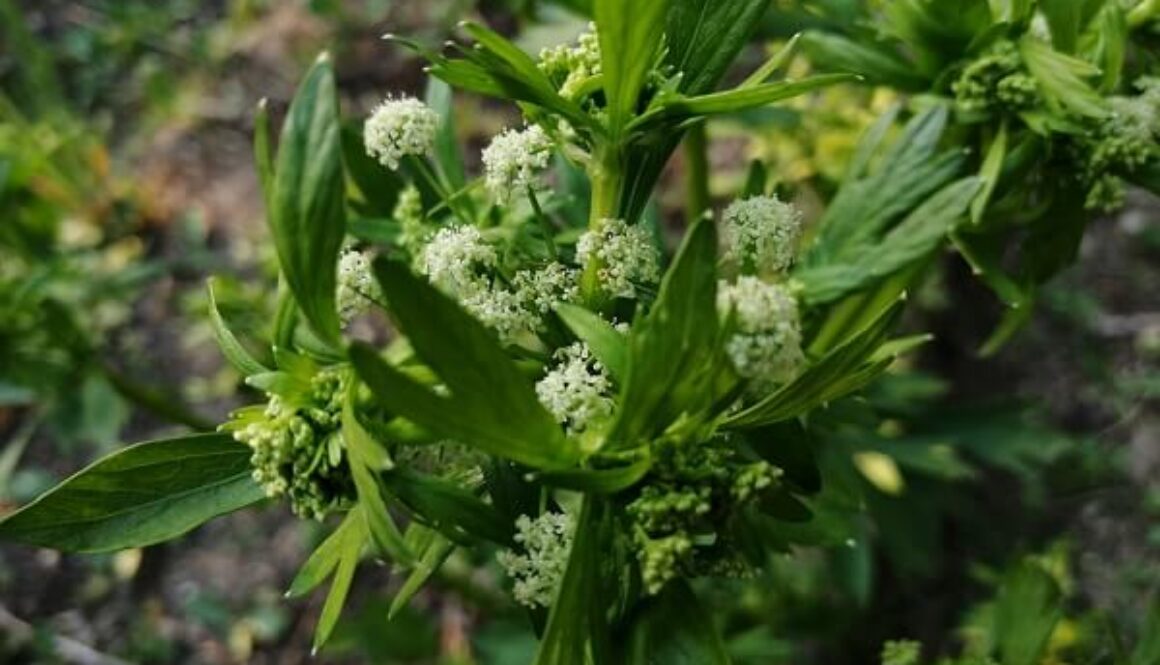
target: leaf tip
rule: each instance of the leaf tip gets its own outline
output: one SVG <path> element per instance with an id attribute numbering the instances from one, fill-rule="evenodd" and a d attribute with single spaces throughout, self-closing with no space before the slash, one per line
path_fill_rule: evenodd
<path id="1" fill-rule="evenodd" d="M 324 50 L 320 52 L 315 61 L 316 64 L 321 64 L 328 63 L 332 61 L 332 56 L 329 50 Z"/>

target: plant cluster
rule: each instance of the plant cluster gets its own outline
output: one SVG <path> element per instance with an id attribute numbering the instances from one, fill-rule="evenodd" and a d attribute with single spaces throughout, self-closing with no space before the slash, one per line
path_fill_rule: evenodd
<path id="1" fill-rule="evenodd" d="M 426 99 L 390 96 L 371 112 L 360 133 L 343 132 L 332 61 L 321 56 L 302 82 L 273 149 L 265 109 L 258 113 L 255 152 L 281 275 L 269 363 L 259 359 L 213 306 L 211 316 L 223 354 L 267 400 L 239 411 L 218 433 L 143 443 L 100 461 L 0 523 L 0 538 L 75 551 L 104 551 L 163 542 L 219 515 L 271 498 L 285 499 L 299 516 L 339 523 L 303 566 L 290 591 L 298 596 L 332 580 L 314 643 L 329 639 L 363 558 L 388 558 L 406 577 L 390 611 L 404 607 L 456 550 L 493 552 L 541 636 L 535 662 L 546 665 L 667 662 L 726 663 L 730 657 L 691 582 L 756 575 L 789 546 L 818 543 L 829 522 L 862 514 L 863 506 L 824 493 L 811 437 L 842 438 L 880 415 L 857 396 L 928 335 L 895 337 L 907 294 L 952 233 L 962 249 L 1008 228 L 1005 210 L 1036 200 L 1031 234 L 1075 189 L 1049 178 L 1089 140 L 1096 165 L 1067 167 L 1072 178 L 1130 177 L 1153 166 L 1154 156 L 1122 141 L 1127 127 L 1155 132 L 1151 83 L 1135 97 L 1107 100 L 1088 85 L 1077 50 L 1095 13 L 1061 25 L 1057 3 L 898 2 L 873 14 L 894 26 L 895 49 L 818 35 L 813 46 L 865 75 L 887 72 L 913 89 L 938 91 L 892 136 L 898 113 L 886 114 L 860 141 L 839 188 L 811 228 L 758 166 L 722 210 L 694 214 L 672 254 L 651 201 L 665 164 L 686 135 L 714 116 L 757 109 L 853 78 L 842 73 L 773 82 L 789 56 L 780 52 L 732 88 L 718 86 L 768 4 L 762 0 L 592 2 L 593 25 L 574 42 L 531 55 L 480 23 L 461 25 L 472 42 L 437 50 L 394 37 L 426 58 L 433 78 Z M 457 145 L 450 109 L 452 88 L 514 102 L 523 122 L 498 134 L 481 153 L 482 173 L 469 177 Z M 1036 279 L 1069 260 L 1078 237 L 1034 246 Z M 864 452 L 852 462 L 884 488 L 897 483 L 879 457 Z M 386 340 L 353 334 L 354 321 L 381 313 L 391 320 Z M 915 646 L 895 643 L 883 657 L 894 665 L 918 662 Z M 918 464 L 965 473 L 928 444 Z M 1074 27 L 1070 48 L 1040 34 L 1042 20 L 1056 32 Z M 1090 2 L 1105 17 L 1126 19 L 1123 7 Z M 961 147 L 985 144 L 981 165 Z M 849 66 L 863 56 L 879 70 Z"/>

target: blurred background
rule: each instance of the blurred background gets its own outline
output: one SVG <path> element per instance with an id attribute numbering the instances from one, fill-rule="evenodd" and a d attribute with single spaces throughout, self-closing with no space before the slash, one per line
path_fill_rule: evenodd
<path id="1" fill-rule="evenodd" d="M 345 109 L 355 119 L 389 93 L 423 94 L 423 64 L 379 39 L 387 31 L 440 44 L 464 17 L 482 18 L 532 51 L 580 33 L 586 22 L 563 3 L 505 0 L 0 0 L 0 514 L 20 505 L 97 457 L 129 442 L 217 425 L 232 408 L 257 400 L 219 356 L 207 317 L 206 278 L 216 275 L 219 306 L 235 330 L 261 337 L 272 316 L 275 266 L 251 155 L 254 108 L 265 98 L 278 121 L 307 65 L 324 48 L 335 54 Z M 916 298 L 908 327 L 935 332 L 937 341 L 877 385 L 868 397 L 889 419 L 818 444 L 849 467 L 847 483 L 827 496 L 860 507 L 857 523 L 815 525 L 818 546 L 788 551 L 757 578 L 705 585 L 738 663 L 876 663 L 883 640 L 913 637 L 937 655 L 978 639 L 1000 582 L 1029 557 L 1051 572 L 1063 594 L 1064 618 L 1053 631 L 1048 662 L 1069 663 L 1069 655 L 1118 635 L 1138 636 L 1160 589 L 1160 203 L 1134 191 L 1127 209 L 1092 226 L 1078 264 L 1051 285 L 1032 322 L 997 354 L 979 355 L 1003 312 L 959 258 L 947 258 Z M 336 639 L 312 660 L 309 639 L 322 599 L 284 601 L 282 593 L 322 531 L 278 506 L 231 515 L 165 546 L 104 556 L 70 556 L 29 548 L 0 546 L 0 663 L 527 663 L 535 643 L 525 615 L 506 598 L 491 560 L 454 560 L 409 611 L 386 622 L 387 591 L 399 585 L 388 568 L 365 565 Z M 895 99 L 886 91 L 836 87 L 781 107 L 719 121 L 709 127 L 717 202 L 741 188 L 749 161 L 762 158 L 803 208 L 815 214 L 834 188 L 860 132 Z M 457 100 L 458 127 L 470 164 L 489 137 L 518 120 L 512 109 L 464 95 Z M 739 67 L 754 66 L 796 31 L 813 23 L 806 2 L 777 0 Z M 663 217 L 676 229 L 682 216 L 681 187 L 669 187 L 658 198 Z M 678 183 L 683 166 L 677 156 L 665 182 Z"/>

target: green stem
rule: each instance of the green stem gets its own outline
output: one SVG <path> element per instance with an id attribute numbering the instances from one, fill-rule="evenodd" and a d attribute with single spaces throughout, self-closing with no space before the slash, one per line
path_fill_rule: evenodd
<path id="1" fill-rule="evenodd" d="M 1156 18 L 1160 13 L 1160 0 L 1145 0 L 1130 11 L 1127 17 L 1127 21 L 1130 28 L 1135 29 L 1141 27 Z"/>
<path id="2" fill-rule="evenodd" d="M 465 213 L 456 198 L 457 193 L 451 192 L 425 157 L 415 157 L 411 161 L 417 172 L 439 196 L 443 202 L 460 221 L 465 224 L 472 224 L 473 220 Z"/>
<path id="3" fill-rule="evenodd" d="M 705 123 L 701 122 L 689 129 L 684 142 L 684 148 L 686 165 L 685 176 L 687 197 L 686 202 L 686 212 L 687 222 L 691 225 L 699 219 L 709 207 L 710 202 L 708 158 L 707 153 L 707 136 Z"/>
<path id="4" fill-rule="evenodd" d="M 620 151 L 614 147 L 604 146 L 594 151 L 589 166 L 588 173 L 591 184 L 590 214 L 588 228 L 595 231 L 605 219 L 616 218 L 619 214 L 620 199 L 624 176 L 624 168 Z M 581 278 L 580 284 L 581 298 L 593 309 L 599 309 L 606 304 L 607 296 L 601 290 L 599 282 L 599 272 L 603 267 L 594 256 L 588 263 Z"/>

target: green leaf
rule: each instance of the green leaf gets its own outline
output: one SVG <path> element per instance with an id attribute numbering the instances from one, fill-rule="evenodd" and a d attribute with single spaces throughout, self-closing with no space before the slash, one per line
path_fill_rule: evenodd
<path id="1" fill-rule="evenodd" d="M 1039 7 L 1049 25 L 1053 46 L 1061 52 L 1070 54 L 1075 52 L 1081 28 L 1082 1 L 1076 0 L 1039 0 Z"/>
<path id="2" fill-rule="evenodd" d="M 865 250 L 850 260 L 818 265 L 797 271 L 795 275 L 804 285 L 803 299 L 815 305 L 829 302 L 862 288 L 872 282 L 889 276 L 930 254 L 965 216 L 981 185 L 978 178 L 966 178 L 947 186 L 926 201 L 877 242 L 866 246 Z"/>
<path id="3" fill-rule="evenodd" d="M 407 529 L 406 540 L 409 547 L 417 553 L 418 557 L 410 573 L 392 600 L 388 613 L 388 620 L 392 619 L 399 611 L 403 609 L 441 566 L 455 549 L 455 544 L 435 530 L 418 523 L 413 523 Z"/>
<path id="4" fill-rule="evenodd" d="M 430 525 L 454 539 L 479 538 L 503 545 L 511 544 L 515 527 L 493 508 L 470 492 L 441 479 L 416 473 L 408 470 L 398 469 L 383 474 L 383 480 L 388 490 L 412 511 Z"/>
<path id="5" fill-rule="evenodd" d="M 531 383 L 508 357 L 493 334 L 452 300 L 426 281 L 416 277 L 403 265 L 380 260 L 375 263 L 375 270 L 396 320 L 410 341 L 417 355 L 435 371 L 451 391 L 450 398 L 439 397 L 423 389 L 403 389 L 408 401 L 405 405 L 388 390 L 379 389 L 364 375 L 364 379 L 382 403 L 392 410 L 435 432 L 472 433 L 473 437 L 459 439 L 465 444 L 478 446 L 491 453 L 540 468 L 564 468 L 575 462 L 580 455 L 575 443 L 566 438 L 559 426 L 538 400 Z M 373 354 L 353 349 L 362 360 L 360 371 L 374 366 Z M 379 367 L 378 380 L 400 384 L 389 368 Z M 458 413 L 430 411 L 441 406 L 453 406 Z"/>
<path id="6" fill-rule="evenodd" d="M 348 522 L 350 527 L 340 528 L 341 536 L 336 546 L 338 550 L 338 559 L 332 583 L 315 628 L 312 650 L 315 655 L 329 638 L 340 616 L 348 594 L 367 539 L 366 522 L 360 507 L 356 506 L 345 516 L 344 527 Z"/>
<path id="7" fill-rule="evenodd" d="M 657 597 L 648 600 L 633 621 L 628 639 L 628 657 L 625 662 L 631 665 L 727 665 L 731 662 L 722 639 L 715 626 L 713 616 L 709 614 L 686 583 L 682 580 L 669 583 Z"/>
<path id="8" fill-rule="evenodd" d="M 713 222 L 701 220 L 690 229 L 682 246 L 662 282 L 658 297 L 647 317 L 633 328 L 630 338 L 630 352 L 626 375 L 620 395 L 618 415 L 608 438 L 619 446 L 631 446 L 665 428 L 676 418 L 688 412 L 695 400 L 713 401 L 713 386 L 704 384 L 706 365 L 715 359 L 718 325 L 716 306 L 717 279 L 716 274 L 717 238 Z"/>
<path id="9" fill-rule="evenodd" d="M 351 403 L 355 391 L 351 390 L 342 413 L 342 435 L 346 445 L 350 466 L 358 497 L 371 536 L 380 550 L 397 561 L 409 562 L 412 556 L 390 514 L 376 477 L 380 471 L 389 470 L 393 465 L 386 450 L 369 434 L 359 421 Z"/>
<path id="10" fill-rule="evenodd" d="M 227 325 L 218 309 L 213 286 L 213 280 L 211 277 L 207 282 L 210 321 L 217 344 L 225 357 L 243 376 L 249 376 L 266 373 L 271 371 L 253 357 L 242 345 Z"/>
<path id="11" fill-rule="evenodd" d="M 348 516 L 340 523 L 339 527 L 326 538 L 314 551 L 300 569 L 286 593 L 286 597 L 291 598 L 300 597 L 308 593 L 324 582 L 334 571 L 338 565 L 343 551 L 343 544 L 348 537 L 346 532 L 357 527 L 356 521 Z"/>
<path id="12" fill-rule="evenodd" d="M 617 330 L 603 318 L 587 309 L 566 303 L 556 305 L 556 312 L 578 339 L 587 344 L 593 355 L 608 371 L 617 382 L 624 380 L 628 349 L 628 341 L 626 335 Z"/>
<path id="13" fill-rule="evenodd" d="M 765 84 L 688 98 L 676 98 L 643 115 L 631 124 L 632 128 L 639 129 L 656 125 L 660 121 L 670 122 L 730 113 L 737 113 L 762 107 L 779 101 L 783 101 L 830 85 L 857 80 L 854 76 L 846 74 L 824 74 L 797 81 L 789 81 Z"/>
<path id="14" fill-rule="evenodd" d="M 891 86 L 904 91 L 919 91 L 929 87 L 930 82 L 909 62 L 887 47 L 870 43 L 863 43 L 840 35 L 810 31 L 802 37 L 802 47 L 812 62 L 827 70 L 850 72 L 864 77 L 871 83 Z"/>
<path id="15" fill-rule="evenodd" d="M 1036 79 L 1048 100 L 1056 105 L 1081 116 L 1101 117 L 1109 113 L 1104 100 L 1083 79 L 1097 77 L 1100 73 L 1098 68 L 1084 61 L 1056 51 L 1033 36 L 1026 36 L 1019 43 L 1020 52 L 1029 70 Z"/>
<path id="16" fill-rule="evenodd" d="M 456 191 L 467 185 L 462 157 L 459 152 L 454 119 L 453 92 L 450 86 L 440 79 L 432 77 L 428 81 L 425 99 L 428 106 L 440 114 L 441 121 L 435 144 L 435 159 L 441 174 L 448 184 L 450 191 Z"/>
<path id="17" fill-rule="evenodd" d="M 614 139 L 619 136 L 637 107 L 639 97 L 649 71 L 656 63 L 665 28 L 665 17 L 671 0 L 635 0 L 631 3 L 620 0 L 594 0 L 594 11 L 601 51 L 605 94 L 607 99 L 608 125 Z"/>
<path id="18" fill-rule="evenodd" d="M 1141 629 L 1141 633 L 1131 657 L 1130 665 L 1150 665 L 1160 662 L 1160 603 L 1153 602 Z"/>
<path id="19" fill-rule="evenodd" d="M 590 469 L 579 469 L 555 472 L 551 471 L 534 474 L 535 480 L 549 486 L 578 491 L 602 494 L 612 494 L 633 486 L 643 478 L 652 467 L 652 458 L 646 455 L 629 465 L 610 468 Z"/>
<path id="20" fill-rule="evenodd" d="M 671 3 L 667 16 L 665 29 L 666 63 L 683 74 L 679 90 L 691 94 L 700 94 L 712 91 L 760 23 L 760 19 L 769 6 L 768 0 L 681 0 Z"/>
<path id="21" fill-rule="evenodd" d="M 809 367 L 794 380 L 758 403 L 730 416 L 726 425 L 735 428 L 754 428 L 781 422 L 803 415 L 811 410 L 862 388 L 891 364 L 891 358 L 872 358 L 896 322 L 902 310 L 900 302 L 882 313 L 873 323 Z"/>
<path id="22" fill-rule="evenodd" d="M 258 106 L 255 118 L 254 136 L 253 145 L 254 157 L 264 201 L 268 215 L 270 212 L 273 193 L 273 175 L 274 171 L 272 151 L 270 144 L 270 131 L 268 101 L 264 97 Z"/>
<path id="23" fill-rule="evenodd" d="M 0 521 L 0 539 L 73 552 L 101 552 L 146 546 L 178 537 L 210 519 L 243 508 L 264 498 L 264 491 L 251 479 L 250 448 L 234 441 L 228 434 L 215 433 L 142 443 L 117 452 L 80 471 L 27 506 Z"/>
<path id="24" fill-rule="evenodd" d="M 334 75 L 329 57 L 325 55 L 318 59 L 297 91 L 283 126 L 274 175 L 269 218 L 282 271 L 304 317 L 325 341 L 332 342 L 339 338 L 340 328 L 335 306 L 336 264 L 345 232 L 344 179 L 338 102 Z"/>
<path id="25" fill-rule="evenodd" d="M 982 188 L 971 205 L 971 220 L 976 225 L 980 224 L 1000 179 L 1007 154 L 1008 132 L 1007 123 L 1003 122 L 1000 127 L 999 133 L 993 138 L 987 151 L 987 155 L 980 169 L 979 176 L 983 184 Z"/>
<path id="26" fill-rule="evenodd" d="M 994 610 L 994 626 L 997 650 L 1003 665 L 1037 665 L 1057 624 L 1063 615 L 1062 595 L 1054 579 L 1039 565 L 1029 560 L 1019 565 L 1005 577 Z"/>
<path id="27" fill-rule="evenodd" d="M 602 554 L 600 550 L 604 525 L 597 517 L 593 498 L 585 497 L 576 522 L 575 534 L 567 565 L 551 607 L 547 623 L 533 665 L 588 665 L 587 652 L 593 633 L 600 628 L 593 624 L 606 608 L 600 606 L 599 599 L 592 589 Z"/>

